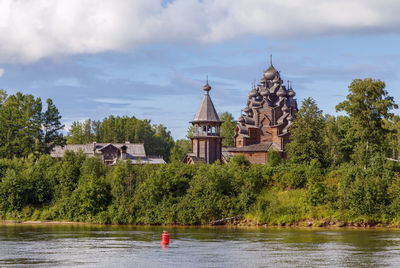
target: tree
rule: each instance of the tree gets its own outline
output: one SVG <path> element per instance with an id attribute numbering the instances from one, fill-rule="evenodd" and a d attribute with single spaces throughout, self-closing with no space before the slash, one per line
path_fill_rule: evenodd
<path id="1" fill-rule="evenodd" d="M 225 113 L 219 114 L 219 116 L 220 120 L 224 122 L 221 124 L 220 135 L 222 138 L 223 136 L 222 145 L 222 146 L 227 147 L 233 147 L 234 145 L 234 140 L 233 138 L 236 125 L 236 122 L 231 114 L 227 112 L 223 112 Z"/>
<path id="2" fill-rule="evenodd" d="M 167 162 L 170 152 L 170 151 L 174 144 L 174 142 L 170 132 L 165 126 L 156 124 L 152 125 L 150 120 L 141 120 L 134 117 L 123 116 L 123 117 L 112 115 L 102 120 L 96 121 L 87 120 L 83 123 L 75 122 L 71 125 L 67 138 L 67 144 L 81 144 L 90 143 L 94 141 L 102 143 L 123 143 L 127 142 L 136 143 L 144 143 L 145 148 L 147 155 L 162 155 Z"/>
<path id="3" fill-rule="evenodd" d="M 70 144 L 81 144 L 90 143 L 96 141 L 94 133 L 93 135 L 92 125 L 96 122 L 92 122 L 89 118 L 87 120 L 81 123 L 77 121 L 75 121 L 72 123 L 67 136 L 67 143 Z"/>
<path id="4" fill-rule="evenodd" d="M 345 116 L 339 116 L 325 115 L 325 121 L 324 142 L 326 146 L 326 157 L 329 162 L 334 165 L 338 165 L 342 163 L 350 161 L 350 157 L 353 152 L 354 140 L 349 130 L 350 128 L 350 121 L 349 117 Z"/>
<path id="5" fill-rule="evenodd" d="M 187 153 L 191 151 L 191 141 L 186 139 L 180 139 L 176 141 L 172 149 L 171 150 L 169 160 L 172 162 L 181 162 L 184 158 L 186 154 Z"/>
<path id="6" fill-rule="evenodd" d="M 170 153 L 171 150 L 174 145 L 174 141 L 171 135 L 170 131 L 168 131 L 166 127 L 161 124 L 157 125 L 153 125 L 152 128 L 153 132 L 153 136 L 151 140 L 149 141 L 148 148 L 152 148 L 151 149 L 147 149 L 149 156 L 150 154 L 155 155 L 159 155 L 163 156 L 166 161 L 169 161 L 169 157 Z"/>
<path id="7" fill-rule="evenodd" d="M 1 89 L 0 90 L 0 108 L 2 104 L 6 99 L 7 97 L 7 94 L 5 90 Z"/>
<path id="8" fill-rule="evenodd" d="M 0 157 L 8 158 L 17 157 L 28 157 L 29 154 L 38 154 L 42 133 L 42 103 L 40 98 L 36 98 L 29 94 L 25 95 L 19 92 L 14 95 L 9 96 L 3 103 L 0 110 Z"/>
<path id="9" fill-rule="evenodd" d="M 42 153 L 46 154 L 50 154 L 50 153 L 56 145 L 65 145 L 65 139 L 60 131 L 65 127 L 60 123 L 61 116 L 57 108 L 53 103 L 51 99 L 47 99 L 47 110 L 43 113 L 42 118 L 42 128 L 44 133 L 42 140 L 41 149 Z"/>
<path id="10" fill-rule="evenodd" d="M 290 142 L 287 146 L 287 152 L 290 160 L 296 163 L 304 163 L 309 164 L 314 158 L 324 163 L 324 148 L 323 133 L 325 122 L 321 111 L 317 106 L 316 102 L 311 98 L 307 98 L 302 102 L 302 106 L 296 115 L 296 117 L 289 129 L 290 133 Z"/>
<path id="11" fill-rule="evenodd" d="M 388 154 L 391 158 L 396 159 L 398 159 L 400 154 L 400 116 L 396 115 L 390 120 L 384 120 L 384 125 L 385 129 L 387 129 L 389 133 L 389 139 L 390 149 Z"/>
<path id="12" fill-rule="evenodd" d="M 385 83 L 379 80 L 368 78 L 363 80 L 359 79 L 353 80 L 349 87 L 349 93 L 346 100 L 340 103 L 336 107 L 337 111 L 344 111 L 349 115 L 351 123 L 351 128 L 350 130 L 356 141 L 354 151 L 353 158 L 356 162 L 365 168 L 370 167 L 375 157 L 383 157 L 386 149 L 387 130 L 383 126 L 383 119 L 391 119 L 394 115 L 389 111 L 399 107 L 395 103 L 393 97 L 389 96 L 385 88 Z"/>

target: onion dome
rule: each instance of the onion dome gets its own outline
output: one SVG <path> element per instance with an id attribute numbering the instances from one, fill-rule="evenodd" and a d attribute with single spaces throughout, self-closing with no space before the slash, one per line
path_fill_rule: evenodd
<path id="1" fill-rule="evenodd" d="M 280 77 L 279 76 L 275 76 L 273 80 L 271 81 L 274 83 L 281 83 Z"/>
<path id="2" fill-rule="evenodd" d="M 277 94 L 278 97 L 285 97 L 287 94 L 286 90 L 282 87 L 280 87 L 276 94 Z"/>
<path id="3" fill-rule="evenodd" d="M 270 96 L 269 95 L 270 93 L 268 89 L 264 89 L 266 90 L 263 90 L 259 93 L 264 97 Z"/>
<path id="4" fill-rule="evenodd" d="M 245 122 L 245 120 L 243 116 L 242 116 L 238 118 L 238 122 L 242 124 L 246 123 Z"/>
<path id="5" fill-rule="evenodd" d="M 248 113 L 252 111 L 252 109 L 251 108 L 247 106 L 244 110 L 245 113 Z"/>
<path id="6" fill-rule="evenodd" d="M 203 89 L 207 94 L 211 89 L 211 87 L 208 83 L 208 79 L 206 83 L 203 87 Z"/>
<path id="7" fill-rule="evenodd" d="M 286 101 L 282 108 L 282 110 L 284 113 L 288 113 L 290 109 L 289 108 L 286 103 Z"/>
<path id="8" fill-rule="evenodd" d="M 292 88 L 290 88 L 288 92 L 288 96 L 293 98 L 293 96 L 294 98 L 296 94 Z"/>
<path id="9" fill-rule="evenodd" d="M 278 74 L 279 77 L 279 72 L 274 68 L 272 64 L 271 64 L 268 69 L 264 72 L 264 76 L 265 80 L 270 80 L 274 79 Z"/>
<path id="10" fill-rule="evenodd" d="M 292 115 L 290 113 L 287 118 L 288 121 L 293 121 L 294 119 Z"/>
<path id="11" fill-rule="evenodd" d="M 254 89 L 256 88 L 252 88 L 251 92 L 250 90 L 248 97 L 249 95 L 249 98 L 252 98 L 257 96 L 258 94 L 256 90 Z"/>

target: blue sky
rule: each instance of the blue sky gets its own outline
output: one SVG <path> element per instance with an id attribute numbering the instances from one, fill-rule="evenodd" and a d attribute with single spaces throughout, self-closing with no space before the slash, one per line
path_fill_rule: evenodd
<path id="1" fill-rule="evenodd" d="M 141 119 L 151 119 L 153 123 L 166 125 L 175 139 L 183 137 L 202 99 L 202 88 L 207 74 L 212 87 L 211 96 L 218 112 L 229 111 L 236 119 L 244 105 L 253 80 L 258 82 L 269 63 L 269 55 L 273 53 L 273 62 L 284 80 L 291 80 L 299 103 L 305 98 L 313 97 L 324 112 L 334 114 L 336 105 L 346 98 L 348 86 L 353 79 L 371 77 L 385 81 L 389 93 L 400 105 L 400 17 L 400 4 L 395 1 L 368 1 L 264 0 L 231 1 L 223 0 L 182 0 L 168 1 L 146 0 L 127 1 L 86 0 L 54 1 L 36 0 L 28 1 L 4 0 L 0 3 L 0 88 L 4 88 L 10 94 L 20 91 L 53 100 L 63 116 L 63 122 L 68 127 L 74 120 L 101 119 L 110 115 L 133 115 Z"/>

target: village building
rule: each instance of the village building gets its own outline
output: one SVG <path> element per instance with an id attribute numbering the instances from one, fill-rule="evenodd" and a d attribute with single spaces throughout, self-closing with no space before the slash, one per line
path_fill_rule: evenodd
<path id="1" fill-rule="evenodd" d="M 285 146 L 289 141 L 289 128 L 298 109 L 294 91 L 288 81 L 288 87 L 284 85 L 279 73 L 272 64 L 272 57 L 269 68 L 264 73 L 258 85 L 253 84 L 251 91 L 249 93 L 245 108 L 238 120 L 236 125 L 234 137 L 235 147 L 223 148 L 223 160 L 227 161 L 233 156 L 242 154 L 252 163 L 265 164 L 268 160 L 268 152 L 271 150 L 277 151 L 284 158 L 286 157 L 285 150 Z"/>
<path id="2" fill-rule="evenodd" d="M 191 153 L 186 154 L 183 162 L 188 164 L 203 163 L 211 164 L 218 160 L 221 161 L 222 153 L 222 137 L 220 137 L 220 127 L 222 122 L 219 118 L 209 94 L 211 88 L 207 81 L 203 88 L 204 94 L 201 104 L 194 118 L 190 123 L 192 124 L 194 129 L 192 138 L 191 136 L 192 149 Z"/>
<path id="3" fill-rule="evenodd" d="M 51 153 L 51 157 L 59 159 L 63 157 L 66 151 L 81 152 L 90 157 L 97 157 L 101 158 L 103 162 L 107 165 L 115 165 L 119 161 L 126 161 L 130 160 L 131 164 L 165 164 L 165 162 L 161 156 L 155 157 L 150 157 L 146 155 L 145 149 L 143 143 L 133 144 L 128 142 L 124 143 L 95 143 L 82 144 L 78 144 L 61 146 L 56 146 Z"/>

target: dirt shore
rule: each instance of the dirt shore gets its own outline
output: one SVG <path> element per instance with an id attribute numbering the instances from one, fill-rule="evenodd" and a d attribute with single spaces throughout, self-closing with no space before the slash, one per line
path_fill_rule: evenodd
<path id="1" fill-rule="evenodd" d="M 84 222 L 56 221 L 49 220 L 45 221 L 30 221 L 8 220 L 0 220 L 0 225 L 73 225 L 93 225 L 102 226 L 100 225 L 109 226 L 153 226 L 184 227 L 192 227 L 235 228 L 301 228 L 310 229 L 314 228 L 333 229 L 351 228 L 362 229 L 400 229 L 400 225 L 377 223 L 364 223 L 342 222 L 337 222 L 330 220 L 310 219 L 292 224 L 279 224 L 281 225 L 263 223 L 262 225 L 249 220 L 244 219 L 239 221 L 228 222 L 222 225 L 214 225 L 210 224 L 206 225 L 153 225 L 111 224 L 104 224 Z"/>

